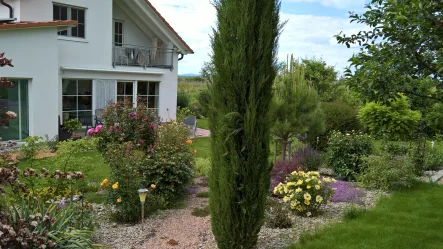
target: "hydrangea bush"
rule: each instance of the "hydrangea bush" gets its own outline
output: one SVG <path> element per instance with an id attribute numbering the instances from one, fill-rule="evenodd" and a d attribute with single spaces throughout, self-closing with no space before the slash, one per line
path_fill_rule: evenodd
<path id="1" fill-rule="evenodd" d="M 334 193 L 334 189 L 330 187 L 330 184 L 335 182 L 335 179 L 327 178 L 320 178 L 320 173 L 312 171 L 308 172 L 300 171 L 294 171 L 289 175 L 284 183 L 280 183 L 274 190 L 274 194 L 282 197 L 284 202 L 289 204 L 290 208 L 300 215 L 309 217 L 312 216 L 317 215 L 321 207 L 327 204 Z"/>

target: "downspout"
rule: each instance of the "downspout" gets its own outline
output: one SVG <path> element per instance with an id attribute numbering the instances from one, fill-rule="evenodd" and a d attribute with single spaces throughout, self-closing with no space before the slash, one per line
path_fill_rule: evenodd
<path id="1" fill-rule="evenodd" d="M 11 20 L 13 17 L 13 10 L 12 6 L 4 2 L 4 0 L 0 0 L 0 3 L 8 8 L 9 8 L 9 13 Z"/>
<path id="2" fill-rule="evenodd" d="M 182 60 L 184 58 L 184 54 L 180 53 L 179 56 L 180 54 L 180 58 L 178 58 L 178 61 Z"/>

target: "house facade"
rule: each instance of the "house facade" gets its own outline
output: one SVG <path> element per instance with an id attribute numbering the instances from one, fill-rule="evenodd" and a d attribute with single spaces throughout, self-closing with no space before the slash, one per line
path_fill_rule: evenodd
<path id="1" fill-rule="evenodd" d="M 93 124 L 93 116 L 111 101 L 131 99 L 136 107 L 138 97 L 147 104 L 148 109 L 156 111 L 163 121 L 175 119 L 179 61 L 187 54 L 193 54 L 192 50 L 157 11 L 148 0 L 4 0 L 4 5 L 0 2 L 0 52 L 5 52 L 5 57 L 12 58 L 14 67 L 5 67 L 0 69 L 0 76 L 9 78 L 14 84 L 14 88 L 0 88 L 0 115 L 7 111 L 14 111 L 18 117 L 0 125 L 0 136 L 5 140 L 21 140 L 28 136 L 54 136 L 58 134 L 59 119 L 61 123 L 67 120 L 77 118 L 86 126 Z"/>

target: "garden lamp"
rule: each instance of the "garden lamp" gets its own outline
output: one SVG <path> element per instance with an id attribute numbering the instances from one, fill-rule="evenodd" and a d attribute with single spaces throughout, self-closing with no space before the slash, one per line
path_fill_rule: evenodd
<path id="1" fill-rule="evenodd" d="M 144 188 L 142 189 L 138 189 L 138 192 L 141 203 L 142 209 L 142 230 L 143 232 L 144 218 L 144 205 L 147 195 L 149 191 L 148 189 Z"/>

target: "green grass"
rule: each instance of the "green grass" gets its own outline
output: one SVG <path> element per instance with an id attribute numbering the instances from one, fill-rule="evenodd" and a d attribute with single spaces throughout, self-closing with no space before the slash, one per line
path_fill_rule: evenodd
<path id="1" fill-rule="evenodd" d="M 210 158 L 210 139 L 209 137 L 205 137 L 203 138 L 197 138 L 193 139 L 193 146 L 197 151 L 198 152 L 194 155 L 198 158 Z"/>
<path id="2" fill-rule="evenodd" d="M 206 83 L 202 82 L 179 82 L 178 85 L 178 89 L 179 91 L 182 90 L 186 92 L 190 97 L 191 101 L 191 103 L 193 103 L 197 101 L 197 97 L 199 92 L 206 87 Z"/>
<path id="3" fill-rule="evenodd" d="M 380 201 L 375 208 L 360 214 L 354 219 L 348 219 L 342 223 L 321 230 L 312 234 L 303 234 L 300 239 L 299 243 L 288 247 L 291 249 L 321 249 L 325 248 L 338 249 L 392 249 L 396 248 L 407 249 L 416 249 L 421 248 L 432 249 L 443 248 L 443 187 L 435 184 L 429 184 L 421 183 L 410 189 L 396 192 L 389 198 L 385 198 Z"/>
<path id="4" fill-rule="evenodd" d="M 197 119 L 197 127 L 203 129 L 209 130 L 209 120 L 207 119 Z"/>
<path id="5" fill-rule="evenodd" d="M 196 194 L 197 197 L 202 198 L 209 198 L 209 192 L 200 192 Z"/>

